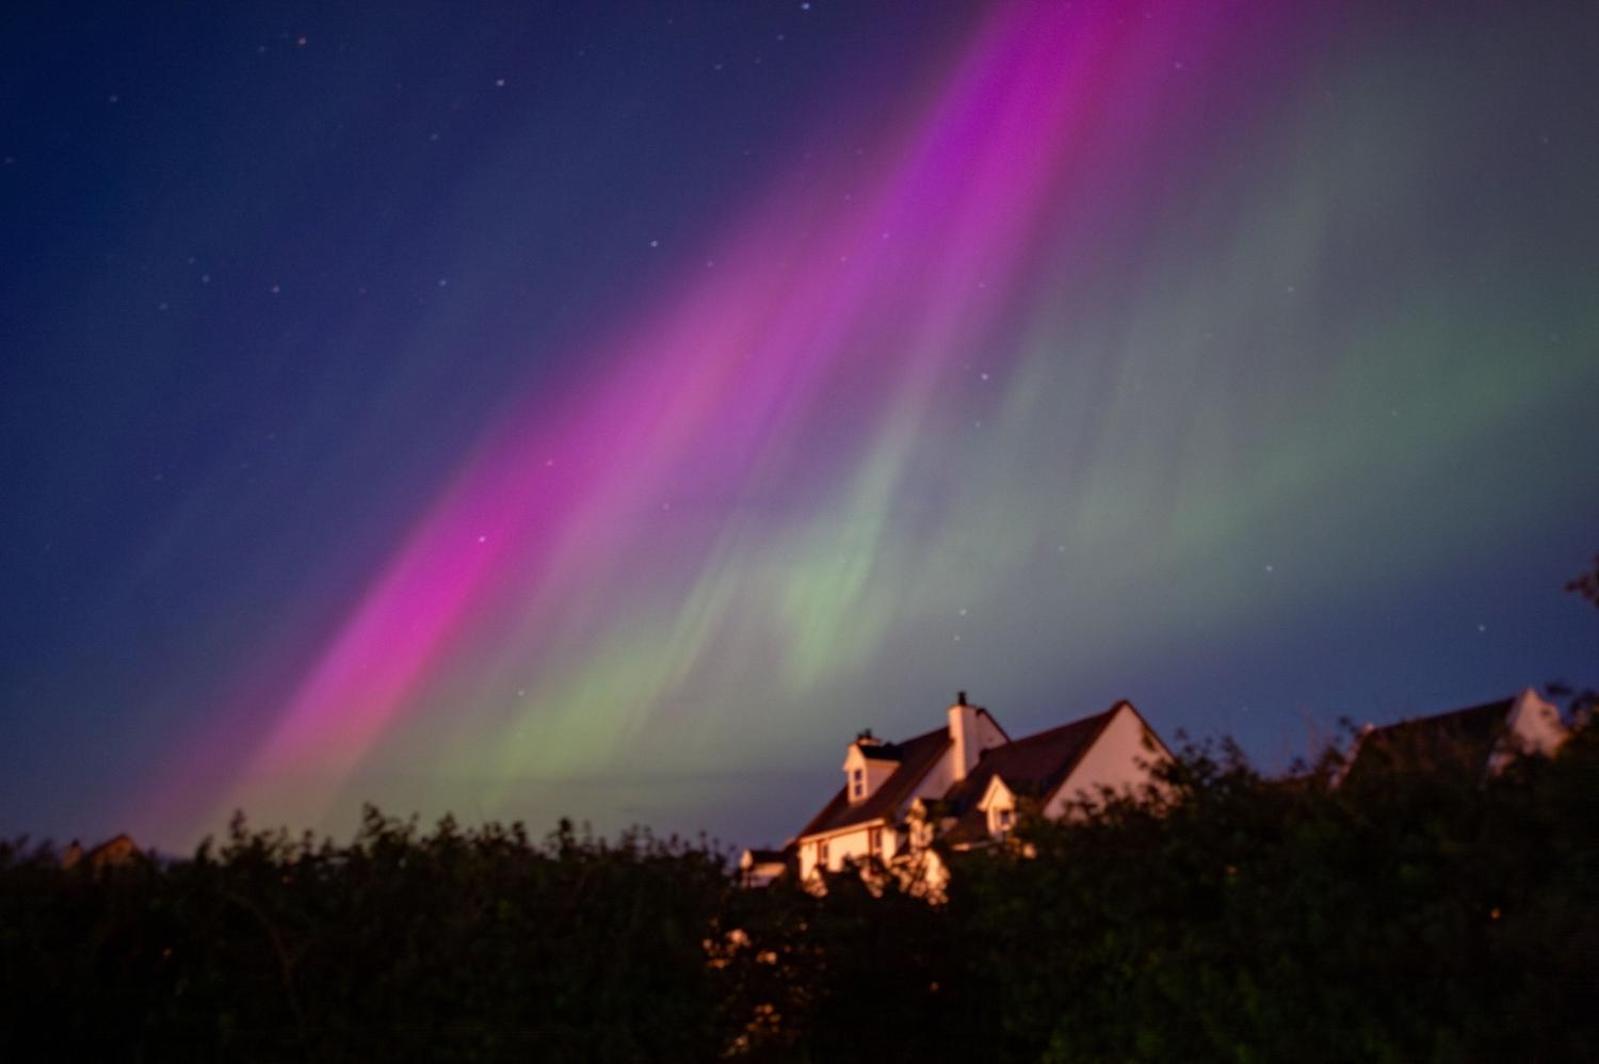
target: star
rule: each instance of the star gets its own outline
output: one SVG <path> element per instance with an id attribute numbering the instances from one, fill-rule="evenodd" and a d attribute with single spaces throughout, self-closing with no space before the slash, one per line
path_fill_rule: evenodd
<path id="1" fill-rule="evenodd" d="M 506 79 L 502 77 L 495 79 L 495 86 L 504 88 L 506 84 Z"/>

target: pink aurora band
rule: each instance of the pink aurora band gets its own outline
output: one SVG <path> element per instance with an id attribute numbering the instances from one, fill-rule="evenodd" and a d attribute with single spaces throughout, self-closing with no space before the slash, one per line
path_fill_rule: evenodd
<path id="1" fill-rule="evenodd" d="M 930 93 L 906 92 L 908 108 L 864 157 L 819 143 L 809 155 L 838 161 L 806 165 L 797 149 L 789 176 L 684 263 L 677 291 L 658 294 L 610 337 L 564 361 L 565 378 L 512 405 L 483 436 L 442 495 L 427 509 L 296 684 L 226 800 L 249 806 L 291 777 L 300 811 L 324 814 L 384 736 L 430 708 L 429 688 L 487 643 L 537 664 L 582 642 L 542 637 L 561 625 L 578 633 L 603 626 L 660 559 L 707 566 L 734 512 L 773 497 L 778 508 L 823 494 L 884 448 L 905 462 L 918 437 L 955 413 L 944 381 L 977 353 L 994 363 L 1016 346 L 1007 332 L 1018 308 L 1048 297 L 1044 287 L 1094 265 L 1074 258 L 1073 244 L 1134 213 L 1139 149 L 1181 118 L 1160 113 L 1159 100 L 1174 40 L 1197 52 L 1225 50 L 1220 15 L 1178 12 L 1155 29 L 1113 4 L 1076 10 L 1053 3 L 1000 5 L 982 22 Z M 707 502 L 687 517 L 668 509 L 683 495 Z"/>

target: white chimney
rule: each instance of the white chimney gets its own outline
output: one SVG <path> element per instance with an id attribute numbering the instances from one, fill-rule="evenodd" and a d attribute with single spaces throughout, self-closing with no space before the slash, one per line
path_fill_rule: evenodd
<path id="1" fill-rule="evenodd" d="M 953 743 L 953 758 L 952 775 L 956 781 L 964 779 L 977 762 L 982 746 L 977 733 L 977 708 L 967 704 L 966 691 L 960 691 L 956 703 L 948 708 L 949 733 Z"/>

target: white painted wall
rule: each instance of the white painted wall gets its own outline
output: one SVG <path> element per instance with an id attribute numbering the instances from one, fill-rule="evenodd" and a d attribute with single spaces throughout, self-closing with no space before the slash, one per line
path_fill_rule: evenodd
<path id="1" fill-rule="evenodd" d="M 996 775 L 992 779 L 979 805 L 987 817 L 987 829 L 990 836 L 998 837 L 1013 829 L 1016 806 L 1016 797 L 1000 776 Z M 1005 816 L 1008 812 L 1011 822 L 1006 823 Z"/>
<path id="2" fill-rule="evenodd" d="M 943 799 L 955 782 L 964 777 L 964 773 L 957 771 L 958 765 L 955 748 L 953 744 L 925 775 L 906 804 L 907 808 L 911 800 L 922 798 L 929 801 Z M 975 714 L 964 723 L 969 723 L 978 751 L 1002 745 L 1008 741 L 985 713 Z M 907 809 L 896 810 L 896 816 L 903 817 Z M 963 707 L 951 707 L 952 722 L 955 710 Z"/>
<path id="3" fill-rule="evenodd" d="M 828 844 L 827 871 L 839 871 L 848 859 L 853 858 L 859 863 L 864 863 L 871 854 L 870 832 L 873 827 L 881 829 L 881 848 L 877 856 L 886 862 L 896 855 L 896 833 L 891 827 L 880 821 L 872 824 L 853 825 L 846 829 L 827 835 L 808 836 L 800 841 L 800 877 L 802 881 L 811 878 L 818 870 L 818 842 L 825 840 Z"/>
<path id="4" fill-rule="evenodd" d="M 1005 743 L 1006 739 L 986 712 L 974 706 L 958 703 L 947 708 L 949 734 L 953 742 L 953 754 L 951 760 L 954 781 L 963 778 L 976 764 L 982 750 Z"/>
<path id="5" fill-rule="evenodd" d="M 955 782 L 953 750 L 946 750 L 945 754 L 931 767 L 915 790 L 912 800 L 918 797 L 928 801 L 941 800 Z"/>
<path id="6" fill-rule="evenodd" d="M 1144 746 L 1145 727 L 1138 714 L 1125 704 L 1121 705 L 1094 744 L 1046 804 L 1044 815 L 1052 819 L 1062 817 L 1071 803 L 1084 797 L 1097 798 L 1101 787 L 1108 786 L 1119 792 L 1139 788 L 1151 779 L 1150 767 L 1168 757 L 1157 744 L 1152 751 Z"/>
<path id="7" fill-rule="evenodd" d="M 1552 757 L 1569 736 L 1569 732 L 1562 721 L 1557 707 L 1545 701 L 1533 689 L 1529 688 L 1519 694 L 1511 707 L 1507 724 L 1511 742 L 1491 755 L 1487 768 L 1490 773 L 1498 774 L 1519 754 L 1527 753 Z"/>

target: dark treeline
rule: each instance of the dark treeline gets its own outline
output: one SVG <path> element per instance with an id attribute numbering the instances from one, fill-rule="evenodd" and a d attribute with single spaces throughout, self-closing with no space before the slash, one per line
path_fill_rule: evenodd
<path id="1" fill-rule="evenodd" d="M 1166 790 L 1116 801 L 1083 824 L 1023 823 L 1014 848 L 952 857 L 954 876 L 943 906 L 842 874 L 823 898 L 792 888 L 740 890 L 725 857 L 710 847 L 630 835 L 609 843 L 561 831 L 535 842 L 518 827 L 462 830 L 448 819 L 429 832 L 373 812 L 348 846 L 236 828 L 225 843 L 182 861 L 64 869 L 52 851 L 15 844 L 0 850 L 0 1058 L 159 1060 L 702 1060 L 741 1055 L 756 1059 L 1209 1060 L 1599 1060 L 1599 728 L 1587 728 L 1553 760 L 1523 760 L 1495 779 L 1451 769 L 1368 775 L 1335 789 L 1332 762 L 1287 781 L 1262 778 L 1228 747 L 1188 749 L 1166 773 Z"/>

